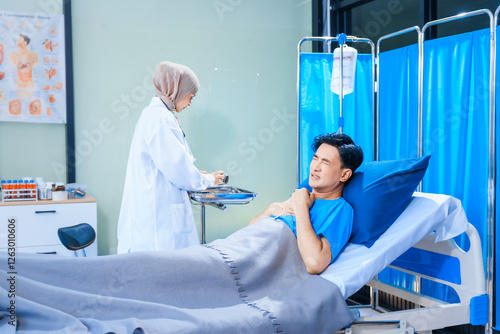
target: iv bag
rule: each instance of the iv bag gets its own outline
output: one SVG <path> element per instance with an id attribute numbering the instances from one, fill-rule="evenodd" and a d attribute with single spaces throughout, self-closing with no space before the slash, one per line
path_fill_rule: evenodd
<path id="1" fill-rule="evenodd" d="M 349 94 L 354 91 L 355 73 L 357 57 L 357 50 L 344 44 L 343 46 L 340 46 L 335 49 L 333 55 L 334 59 L 333 63 L 332 78 L 330 87 L 331 91 L 340 96 L 340 86 L 339 82 L 340 76 L 339 70 L 340 64 L 340 47 L 343 47 L 343 95 Z"/>

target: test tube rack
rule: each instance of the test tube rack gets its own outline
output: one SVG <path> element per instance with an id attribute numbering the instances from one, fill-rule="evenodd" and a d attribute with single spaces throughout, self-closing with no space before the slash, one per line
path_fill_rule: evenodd
<path id="1" fill-rule="evenodd" d="M 29 183 L 25 185 L 21 186 L 17 188 L 2 186 L 2 202 L 19 201 L 37 201 L 38 199 L 36 185 L 32 183 Z"/>

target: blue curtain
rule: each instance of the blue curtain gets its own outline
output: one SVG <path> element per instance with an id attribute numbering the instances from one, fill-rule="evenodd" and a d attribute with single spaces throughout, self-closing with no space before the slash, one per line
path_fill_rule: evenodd
<path id="1" fill-rule="evenodd" d="M 410 46 L 385 52 L 379 54 L 379 160 L 394 160 L 404 158 L 418 158 L 418 44 Z"/>
<path id="2" fill-rule="evenodd" d="M 488 148 L 489 78 L 489 29 L 428 41 L 424 44 L 423 131 L 423 143 L 424 155 L 431 154 L 430 164 L 423 181 L 423 192 L 440 193 L 451 195 L 461 200 L 470 223 L 476 227 L 483 241 L 483 259 L 486 266 Z M 404 68 L 416 64 L 417 50 L 416 45 L 380 54 L 379 59 L 381 64 L 380 93 L 381 102 L 380 106 L 381 160 L 415 155 L 417 134 L 416 97 L 417 91 L 413 87 L 418 80 L 413 68 Z M 453 290 L 431 281 L 422 280 L 422 292 L 439 299 L 449 302 L 458 302 L 458 297 Z M 411 289 L 415 280 L 413 276 L 387 269 L 379 275 L 380 279 Z M 468 239 L 463 235 L 455 239 L 463 249 L 468 249 Z"/>
<path id="3" fill-rule="evenodd" d="M 299 110 L 300 168 L 301 181 L 307 177 L 309 169 L 309 164 L 314 153 L 311 148 L 312 143 L 315 137 L 320 134 L 339 131 L 339 96 L 330 91 L 333 57 L 333 53 L 300 53 L 299 91 Z M 345 96 L 343 103 L 343 111 L 344 123 L 343 132 L 349 135 L 356 143 L 362 147 L 365 155 L 365 161 L 372 161 L 374 157 L 373 102 L 373 88 L 372 59 L 371 55 L 358 54 L 356 68 L 354 92 Z"/>
<path id="4" fill-rule="evenodd" d="M 379 54 L 379 160 L 395 160 L 403 158 L 413 158 L 418 157 L 418 43 L 402 48 L 396 49 Z M 379 275 L 378 279 L 412 291 L 415 281 L 415 276 L 398 271 L 387 267 Z"/>
<path id="5" fill-rule="evenodd" d="M 448 194 L 460 199 L 470 223 L 476 227 L 482 240 L 483 262 L 486 269 L 487 241 L 487 206 L 488 164 L 489 73 L 490 69 L 489 48 L 490 33 L 487 29 L 425 42 L 424 53 L 424 87 L 423 91 L 424 143 L 424 154 L 432 156 L 423 184 L 423 191 Z M 435 283 L 428 282 L 421 288 L 425 291 L 434 292 L 436 297 L 446 300 L 452 293 L 436 287 Z M 468 238 L 464 234 L 456 240 L 464 249 L 468 244 Z"/>
<path id="6" fill-rule="evenodd" d="M 486 261 L 488 161 L 489 75 L 490 68 L 489 49 L 489 29 L 424 42 L 424 87 L 423 91 L 424 143 L 424 154 L 432 156 L 429 166 L 423 181 L 424 191 L 451 195 L 461 200 L 470 223 L 476 227 L 483 241 L 483 257 Z"/>

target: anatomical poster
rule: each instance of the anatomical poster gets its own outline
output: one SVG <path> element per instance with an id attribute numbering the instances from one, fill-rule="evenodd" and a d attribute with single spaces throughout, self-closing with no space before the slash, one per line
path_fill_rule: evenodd
<path id="1" fill-rule="evenodd" d="M 66 123 L 66 93 L 65 70 L 64 21 L 63 15 L 54 15 L 0 11 L 0 121 L 19 122 L 52 123 Z"/>

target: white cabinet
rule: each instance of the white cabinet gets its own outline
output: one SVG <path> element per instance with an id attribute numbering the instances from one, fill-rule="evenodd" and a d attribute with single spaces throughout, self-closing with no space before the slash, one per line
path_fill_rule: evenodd
<path id="1" fill-rule="evenodd" d="M 60 242 L 57 232 L 60 227 L 70 226 L 82 223 L 87 223 L 92 226 L 97 234 L 97 223 L 96 200 L 92 197 L 87 195 L 81 199 L 73 199 L 62 201 L 50 201 L 0 202 L 0 251 L 4 251 L 7 249 L 9 240 L 15 237 L 16 252 L 45 253 L 70 256 L 74 256 L 74 252 L 66 249 Z M 97 256 L 97 237 L 93 244 L 85 249 L 87 256 Z M 9 220 L 15 219 L 15 233 L 9 235 Z"/>

